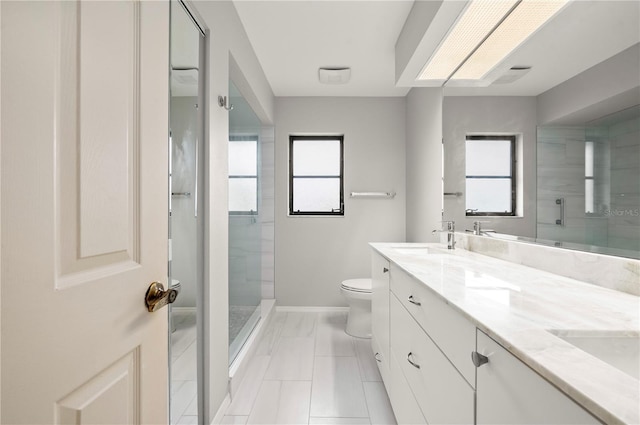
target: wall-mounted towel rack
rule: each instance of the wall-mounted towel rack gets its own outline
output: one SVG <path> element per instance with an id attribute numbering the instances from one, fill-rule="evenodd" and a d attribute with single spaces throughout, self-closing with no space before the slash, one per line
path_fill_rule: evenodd
<path id="1" fill-rule="evenodd" d="M 189 192 L 172 192 L 171 196 L 181 196 L 190 197 L 191 195 L 191 193 Z"/>
<path id="2" fill-rule="evenodd" d="M 396 194 L 396 193 L 392 191 L 390 192 L 351 192 L 350 195 L 351 198 L 394 198 Z"/>
<path id="3" fill-rule="evenodd" d="M 443 195 L 446 196 L 451 196 L 460 197 L 464 194 L 461 192 L 444 192 Z"/>

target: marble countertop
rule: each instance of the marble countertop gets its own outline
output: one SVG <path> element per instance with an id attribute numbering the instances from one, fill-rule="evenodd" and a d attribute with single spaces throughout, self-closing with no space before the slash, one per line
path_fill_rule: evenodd
<path id="1" fill-rule="evenodd" d="M 583 351 L 558 336 L 567 335 L 638 336 L 640 329 L 640 297 L 587 283 L 461 249 L 448 250 L 442 244 L 372 243 L 374 249 L 424 284 L 526 364 L 563 391 L 604 423 L 640 424 L 640 380 Z"/>

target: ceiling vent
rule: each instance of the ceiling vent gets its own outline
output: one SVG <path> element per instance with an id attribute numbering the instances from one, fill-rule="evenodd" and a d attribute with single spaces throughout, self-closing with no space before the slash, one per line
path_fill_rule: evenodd
<path id="1" fill-rule="evenodd" d="M 521 78 L 531 70 L 531 66 L 514 66 L 509 69 L 502 75 L 491 84 L 507 84 L 512 83 Z"/>
<path id="2" fill-rule="evenodd" d="M 319 81 L 324 84 L 345 84 L 349 82 L 351 74 L 351 69 L 347 67 L 334 68 L 330 68 L 320 67 L 318 73 L 319 77 Z"/>

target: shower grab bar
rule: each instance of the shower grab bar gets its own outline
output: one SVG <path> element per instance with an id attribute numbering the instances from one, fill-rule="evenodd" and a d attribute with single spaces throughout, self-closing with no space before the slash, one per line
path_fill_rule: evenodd
<path id="1" fill-rule="evenodd" d="M 555 200 L 556 205 L 559 205 L 560 211 L 560 219 L 556 219 L 555 224 L 564 227 L 565 223 L 565 199 L 563 198 L 559 198 Z"/>
<path id="2" fill-rule="evenodd" d="M 390 192 L 351 192 L 350 195 L 351 198 L 394 198 L 396 194 L 396 193 L 392 191 Z"/>
<path id="3" fill-rule="evenodd" d="M 171 195 L 174 196 L 182 196 L 189 197 L 191 196 L 191 192 L 172 192 Z"/>

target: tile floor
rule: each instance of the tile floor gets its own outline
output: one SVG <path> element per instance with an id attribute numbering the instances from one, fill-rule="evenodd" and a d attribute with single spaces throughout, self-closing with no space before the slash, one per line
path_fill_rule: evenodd
<path id="1" fill-rule="evenodd" d="M 370 340 L 351 337 L 344 332 L 347 316 L 346 312 L 321 313 L 276 312 L 257 346 L 257 351 L 223 419 L 223 424 L 396 424 L 395 419 L 370 347 Z"/>
<path id="2" fill-rule="evenodd" d="M 172 358 L 171 377 L 171 425 L 197 425 L 197 364 L 196 351 L 197 347 L 196 340 L 196 321 L 195 312 L 175 311 L 171 313 L 175 330 L 171 335 L 171 354 Z"/>

